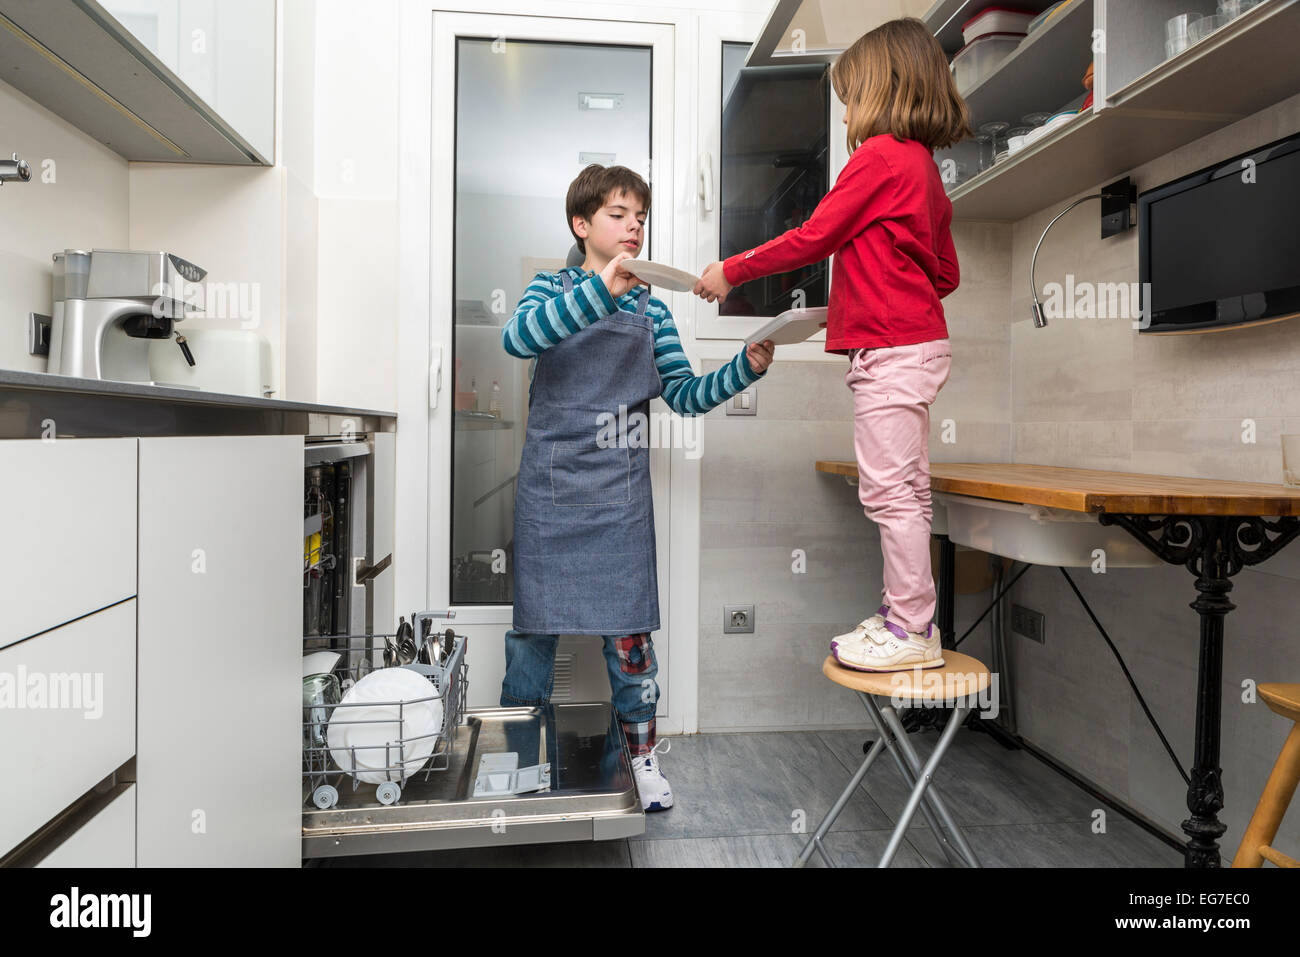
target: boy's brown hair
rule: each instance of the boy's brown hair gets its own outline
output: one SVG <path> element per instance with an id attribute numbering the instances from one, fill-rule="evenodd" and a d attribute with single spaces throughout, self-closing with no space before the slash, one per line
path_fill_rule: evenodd
<path id="1" fill-rule="evenodd" d="M 641 176 L 629 168 L 619 165 L 606 167 L 593 163 L 584 168 L 570 185 L 566 198 L 566 209 L 567 221 L 580 251 L 586 254 L 585 241 L 573 230 L 573 218 L 579 216 L 589 221 L 600 208 L 605 205 L 609 196 L 627 193 L 641 202 L 648 213 L 650 205 L 651 189 Z"/>
<path id="2" fill-rule="evenodd" d="M 958 92 L 945 53 L 935 37 L 918 18 L 910 17 L 892 20 L 863 35 L 838 57 L 830 72 L 832 86 L 848 111 L 848 147 L 851 154 L 868 137 L 891 132 L 897 139 L 914 139 L 932 151 L 947 147 L 974 135 L 968 106 Z"/>

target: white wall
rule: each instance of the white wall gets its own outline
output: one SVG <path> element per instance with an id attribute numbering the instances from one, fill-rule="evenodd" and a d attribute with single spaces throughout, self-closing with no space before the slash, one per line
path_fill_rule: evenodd
<path id="1" fill-rule="evenodd" d="M 282 168 L 203 166 L 177 164 L 131 163 L 130 168 L 129 248 L 168 250 L 208 270 L 205 284 L 236 284 L 241 300 L 240 307 L 219 318 L 186 318 L 177 330 L 216 329 L 254 331 L 271 342 L 276 397 L 282 398 L 284 348 L 281 323 L 284 264 L 284 177 Z M 196 350 L 196 362 L 204 361 Z"/>
<path id="2" fill-rule="evenodd" d="M 15 151 L 32 166 L 33 180 L 25 184 L 11 183 L 0 188 L 0 368 L 45 372 L 47 359 L 27 355 L 28 312 L 50 315 L 52 308 L 52 254 L 67 248 L 125 248 L 128 243 L 128 162 L 0 80 L 0 151 L 6 158 Z"/>

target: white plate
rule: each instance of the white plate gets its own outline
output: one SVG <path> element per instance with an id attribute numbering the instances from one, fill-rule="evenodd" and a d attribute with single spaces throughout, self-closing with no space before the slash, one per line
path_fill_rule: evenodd
<path id="1" fill-rule="evenodd" d="M 332 673 L 341 656 L 340 652 L 320 651 L 303 656 L 302 663 L 302 674 L 304 678 L 314 675 Z"/>
<path id="2" fill-rule="evenodd" d="M 802 309 L 786 310 L 745 340 L 747 344 L 768 340 L 772 340 L 775 345 L 793 344 L 805 341 L 821 330 L 821 324 L 827 322 L 827 307 L 815 307 Z"/>
<path id="3" fill-rule="evenodd" d="M 443 705 L 433 684 L 417 673 L 401 668 L 387 668 L 372 672 L 355 684 L 334 709 L 325 735 L 334 763 L 364 783 L 376 784 L 401 779 L 397 769 L 399 760 L 408 776 L 421 769 L 436 748 L 443 715 Z M 404 758 L 398 755 L 396 744 L 399 739 L 405 740 Z M 400 710 L 396 702 L 408 702 Z"/>
<path id="4" fill-rule="evenodd" d="M 699 280 L 697 276 L 679 269 L 659 263 L 630 259 L 620 263 L 626 270 L 648 284 L 660 286 L 671 291 L 686 292 L 692 291 Z"/>

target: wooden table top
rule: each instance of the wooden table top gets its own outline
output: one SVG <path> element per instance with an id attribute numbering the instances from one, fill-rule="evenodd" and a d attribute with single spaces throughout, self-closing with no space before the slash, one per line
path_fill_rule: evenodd
<path id="1" fill-rule="evenodd" d="M 1300 490 L 1280 485 L 1010 463 L 934 463 L 931 467 L 931 489 L 935 491 L 1021 504 L 1038 505 L 1082 512 L 1163 515 L 1300 516 Z M 817 471 L 856 478 L 858 474 L 856 462 L 817 461 Z"/>

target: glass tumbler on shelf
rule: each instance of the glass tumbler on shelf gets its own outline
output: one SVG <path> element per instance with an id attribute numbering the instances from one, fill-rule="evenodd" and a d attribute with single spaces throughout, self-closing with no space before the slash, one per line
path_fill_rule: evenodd
<path id="1" fill-rule="evenodd" d="M 1006 139 L 1006 132 L 1011 125 L 1004 121 L 990 121 L 980 125 L 977 130 L 977 134 L 981 136 L 989 136 L 992 141 L 992 149 L 993 157 L 1007 148 Z"/>
<path id="2" fill-rule="evenodd" d="M 990 133 L 978 133 L 975 138 L 978 150 L 978 160 L 977 168 L 980 173 L 991 168 L 994 164 L 996 154 L 995 137 Z"/>

